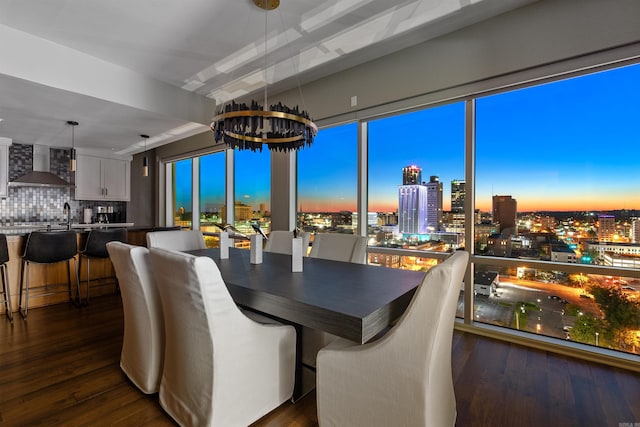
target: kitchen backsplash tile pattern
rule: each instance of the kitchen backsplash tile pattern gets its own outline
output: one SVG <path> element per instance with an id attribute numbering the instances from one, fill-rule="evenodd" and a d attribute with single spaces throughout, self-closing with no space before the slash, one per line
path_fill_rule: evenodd
<path id="1" fill-rule="evenodd" d="M 63 207 L 65 202 L 69 203 L 71 207 L 71 222 L 83 222 L 83 209 L 90 208 L 96 213 L 96 206 L 103 206 L 112 207 L 114 212 L 114 222 L 122 222 L 126 215 L 126 202 L 72 201 L 74 190 L 70 188 L 52 187 L 9 187 L 7 198 L 0 199 L 0 226 L 10 226 L 36 222 L 39 223 L 56 224 L 64 221 Z M 32 170 L 32 145 L 14 144 L 9 147 L 9 181 L 14 180 Z M 68 169 L 69 150 L 64 149 L 50 148 L 50 171 L 68 182 L 72 182 L 72 174 Z"/>
<path id="2" fill-rule="evenodd" d="M 33 148 L 31 145 L 19 144 L 13 144 L 9 146 L 9 181 L 12 181 L 24 175 L 33 169 Z"/>

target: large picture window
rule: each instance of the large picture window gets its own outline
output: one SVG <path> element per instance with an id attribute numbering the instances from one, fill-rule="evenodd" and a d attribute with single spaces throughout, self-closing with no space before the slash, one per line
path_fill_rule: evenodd
<path id="1" fill-rule="evenodd" d="M 556 267 L 506 265 L 482 266 L 474 281 L 476 321 L 491 323 L 539 334 L 625 351 L 638 352 L 640 336 L 639 280 L 618 275 L 598 274 L 587 268 L 577 274 L 561 265 L 572 264 L 625 267 L 640 259 L 633 249 L 640 249 L 640 239 L 631 231 L 640 218 L 640 161 L 639 96 L 640 65 L 635 65 L 479 98 L 476 105 L 476 206 L 482 218 L 480 226 L 485 232 L 476 234 L 475 247 L 477 253 L 501 258 L 558 262 Z"/>
<path id="2" fill-rule="evenodd" d="M 173 182 L 172 212 L 174 225 L 191 228 L 192 224 L 193 187 L 192 174 L 192 159 L 187 159 L 174 162 L 172 166 Z"/>
<path id="3" fill-rule="evenodd" d="M 270 152 L 266 147 L 261 151 L 253 152 L 249 150 L 235 151 L 235 189 L 234 226 L 244 234 L 255 234 L 252 224 L 260 226 L 265 233 L 269 233 L 271 224 L 270 207 L 271 177 Z"/>
<path id="4" fill-rule="evenodd" d="M 320 232 L 335 232 L 354 233 L 355 225 L 353 215 L 356 211 L 357 201 L 357 152 L 358 132 L 356 123 L 343 125 L 320 130 L 311 147 L 304 148 L 298 152 L 298 191 L 297 195 L 298 209 L 298 226 L 305 231 L 313 233 Z"/>
<path id="5" fill-rule="evenodd" d="M 226 223 L 225 199 L 226 171 L 226 155 L 225 151 L 214 153 L 199 157 L 199 185 L 200 229 L 205 232 L 215 233 L 220 231 L 219 227 L 215 224 L 222 224 Z M 217 240 L 210 236 L 206 236 L 207 246 L 217 246 Z"/>
<path id="6" fill-rule="evenodd" d="M 434 251 L 449 251 L 464 247 L 464 136 L 464 102 L 445 105 L 371 121 L 368 126 L 368 228 L 369 246 L 386 247 Z M 421 258 L 406 256 L 399 260 L 401 268 L 428 270 Z M 370 247 L 370 253 L 376 251 Z"/>

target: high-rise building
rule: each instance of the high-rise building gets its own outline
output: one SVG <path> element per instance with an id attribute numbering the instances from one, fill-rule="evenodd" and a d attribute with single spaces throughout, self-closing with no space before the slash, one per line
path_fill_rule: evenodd
<path id="1" fill-rule="evenodd" d="M 546 215 L 541 217 L 540 218 L 540 222 L 541 226 L 540 227 L 541 231 L 550 232 L 554 232 L 556 228 L 557 224 L 557 222 L 556 218 L 551 216 Z"/>
<path id="2" fill-rule="evenodd" d="M 427 212 L 427 187 L 423 185 L 400 185 L 399 190 L 398 225 L 400 234 L 427 234 L 427 222 L 426 218 Z"/>
<path id="3" fill-rule="evenodd" d="M 439 176 L 431 176 L 429 182 L 425 184 L 427 191 L 427 199 L 426 226 L 429 233 L 441 231 L 442 225 L 443 191 L 443 185 L 439 180 Z"/>
<path id="4" fill-rule="evenodd" d="M 415 165 L 411 165 L 403 168 L 403 185 L 418 185 L 422 183 L 421 176 L 422 169 Z"/>
<path id="5" fill-rule="evenodd" d="M 493 222 L 500 224 L 500 231 L 502 235 L 511 234 L 517 234 L 516 222 L 517 206 L 517 201 L 509 195 L 493 195 L 492 206 Z"/>
<path id="6" fill-rule="evenodd" d="M 599 214 L 598 217 L 599 226 L 598 229 L 598 240 L 601 242 L 609 241 L 613 241 L 616 233 L 615 216 L 606 214 Z"/>
<path id="7" fill-rule="evenodd" d="M 451 211 L 454 213 L 464 213 L 464 206 L 466 190 L 466 180 L 451 180 Z"/>

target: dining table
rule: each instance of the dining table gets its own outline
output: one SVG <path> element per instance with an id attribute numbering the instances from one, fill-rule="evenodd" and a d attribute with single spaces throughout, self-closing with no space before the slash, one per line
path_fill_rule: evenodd
<path id="1" fill-rule="evenodd" d="M 228 290 L 235 303 L 244 309 L 254 311 L 295 327 L 297 332 L 295 385 L 292 400 L 296 401 L 309 391 L 308 387 L 303 387 L 303 366 L 301 358 L 302 326 L 326 332 L 357 343 L 366 343 L 388 328 L 404 313 L 418 285 L 422 283 L 425 273 L 420 271 L 403 270 L 371 265 L 359 264 L 307 257 L 303 257 L 303 272 L 292 272 L 292 255 L 263 252 L 262 263 L 251 263 L 249 249 L 229 248 L 228 258 L 221 259 L 219 248 L 184 251 L 193 255 L 208 257 L 215 261 Z"/>
<path id="2" fill-rule="evenodd" d="M 330 333 L 358 343 L 366 343 L 393 323 L 406 309 L 416 288 L 422 282 L 425 272 L 404 270 L 371 265 L 350 263 L 309 257 L 303 257 L 303 272 L 292 272 L 290 255 L 264 252 L 262 263 L 254 264 L 250 263 L 250 251 L 245 249 L 229 248 L 229 258 L 221 259 L 218 248 L 185 251 L 190 254 L 212 258 L 217 265 L 229 292 L 236 304 L 281 320 Z"/>

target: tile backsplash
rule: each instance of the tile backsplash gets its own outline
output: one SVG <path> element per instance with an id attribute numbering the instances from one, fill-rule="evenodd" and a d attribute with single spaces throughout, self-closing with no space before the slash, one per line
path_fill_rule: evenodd
<path id="1" fill-rule="evenodd" d="M 0 226 L 10 226 L 36 222 L 41 223 L 59 223 L 65 220 L 63 209 L 65 201 L 71 206 L 71 221 L 78 223 L 83 221 L 83 209 L 92 208 L 95 214 L 97 206 L 113 207 L 115 222 L 123 222 L 126 217 L 126 202 L 86 201 L 79 201 L 73 200 L 74 192 L 73 188 L 51 187 L 9 187 L 7 197 L 0 199 Z M 32 170 L 33 146 L 13 143 L 9 148 L 9 181 L 14 180 Z M 50 148 L 50 171 L 65 180 L 71 181 L 71 173 L 68 168 L 69 150 L 64 149 Z"/>

